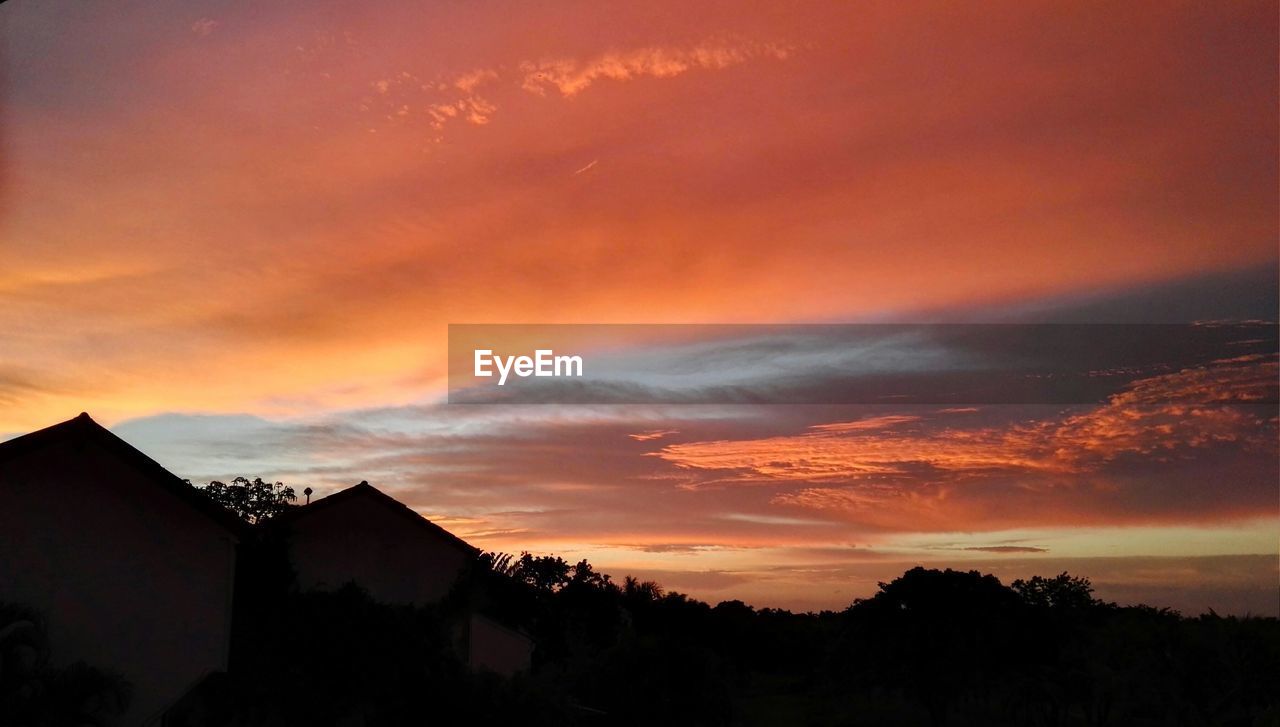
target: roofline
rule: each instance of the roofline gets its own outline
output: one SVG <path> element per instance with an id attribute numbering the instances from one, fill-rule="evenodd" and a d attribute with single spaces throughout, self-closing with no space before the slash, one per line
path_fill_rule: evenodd
<path id="1" fill-rule="evenodd" d="M 400 501 L 370 485 L 366 480 L 358 484 L 321 498 L 309 504 L 291 508 L 271 519 L 266 524 L 293 522 L 306 517 L 317 511 L 331 507 L 361 496 L 370 497 L 403 517 L 409 518 L 432 534 L 443 538 L 446 542 L 470 556 L 475 556 L 483 552 L 437 524 L 432 522 Z"/>
<path id="2" fill-rule="evenodd" d="M 16 458 L 67 438 L 82 437 L 97 443 L 126 461 L 167 491 L 238 538 L 245 532 L 247 525 L 232 513 L 202 494 L 188 482 L 175 475 L 140 450 L 96 422 L 87 413 L 83 412 L 77 417 L 0 443 L 0 462 Z"/>

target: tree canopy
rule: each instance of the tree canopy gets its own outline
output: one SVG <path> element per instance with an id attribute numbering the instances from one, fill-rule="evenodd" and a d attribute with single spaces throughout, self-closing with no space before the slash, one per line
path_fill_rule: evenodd
<path id="1" fill-rule="evenodd" d="M 251 480 L 239 475 L 228 484 L 220 481 L 212 481 L 205 485 L 196 487 L 199 491 L 250 524 L 257 524 L 277 515 L 293 504 L 296 500 L 294 489 L 280 482 L 269 482 L 257 477 Z"/>

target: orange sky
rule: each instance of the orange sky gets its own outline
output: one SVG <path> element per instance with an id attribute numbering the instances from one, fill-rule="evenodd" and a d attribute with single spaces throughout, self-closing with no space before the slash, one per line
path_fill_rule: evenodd
<path id="1" fill-rule="evenodd" d="M 983 310 L 1112 295 L 1225 271 L 1277 269 L 1277 12 L 1274 3 L 981 4 L 725 3 L 110 3 L 12 0 L 0 7 L 0 432 L 21 433 L 87 411 L 108 424 L 134 425 L 135 441 L 184 476 L 225 476 L 247 466 L 335 486 L 372 468 L 416 505 L 506 549 L 566 547 L 654 573 L 753 572 L 742 592 L 768 597 L 764 569 L 809 562 L 803 554 L 758 549 L 836 547 L 876 540 L 830 508 L 803 508 L 832 482 L 690 491 L 675 484 L 764 448 L 767 461 L 847 418 L 795 420 L 773 432 L 727 424 L 705 431 L 669 412 L 505 414 L 499 423 L 441 408 L 448 322 L 770 322 L 908 319 L 927 311 Z M 1102 526 L 1118 557 L 1166 556 L 1176 538 L 1134 535 L 1140 523 L 1210 529 L 1199 555 L 1275 554 L 1276 509 L 1260 506 L 1255 482 L 1218 496 L 1229 505 L 1208 525 L 1189 506 L 1149 518 L 1157 498 L 1137 497 L 1112 518 L 1054 494 L 1001 514 L 982 496 L 939 516 L 957 532 L 1038 528 L 1063 557 L 1097 556 L 1061 528 Z M 196 453 L 216 419 L 291 432 L 275 459 L 228 433 L 215 462 Z M 570 444 L 599 467 L 555 473 L 510 492 L 501 483 L 545 472 Z M 990 438 L 1046 425 L 1079 439 L 1078 420 L 992 424 Z M 503 440 L 515 419 L 557 443 L 523 450 Z M 875 503 L 878 527 L 910 535 L 896 504 Z M 295 444 L 320 428 L 359 433 L 350 443 Z M 895 434 L 881 448 L 934 448 L 938 441 Z M 429 447 L 379 437 L 402 430 L 435 438 Z M 628 439 L 627 434 L 682 430 L 682 441 Z M 630 510 L 639 492 L 674 503 Z M 183 442 L 164 438 L 157 420 L 192 434 Z M 907 561 L 929 550 L 892 542 Z M 465 442 L 465 462 L 440 442 Z M 704 549 L 645 551 L 663 543 Z M 565 516 L 501 515 L 568 510 Z M 485 456 L 507 467 L 476 469 Z"/>

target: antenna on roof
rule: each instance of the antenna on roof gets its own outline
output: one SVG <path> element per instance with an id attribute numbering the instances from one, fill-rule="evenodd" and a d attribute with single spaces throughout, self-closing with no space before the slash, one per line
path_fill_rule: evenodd
<path id="1" fill-rule="evenodd" d="M 303 492 L 306 497 L 306 504 L 310 504 L 310 496 L 312 495 L 313 491 L 311 487 L 306 487 Z"/>

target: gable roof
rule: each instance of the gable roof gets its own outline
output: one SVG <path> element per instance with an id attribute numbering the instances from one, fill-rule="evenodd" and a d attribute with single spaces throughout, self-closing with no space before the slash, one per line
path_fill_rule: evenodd
<path id="1" fill-rule="evenodd" d="M 0 464 L 51 445 L 66 442 L 91 442 L 100 446 L 131 465 L 162 490 L 182 501 L 233 535 L 241 535 L 247 526 L 239 518 L 202 494 L 193 486 L 170 472 L 154 460 L 96 422 L 86 413 L 82 412 L 79 416 L 61 423 L 0 443 Z"/>
<path id="2" fill-rule="evenodd" d="M 358 484 L 305 505 L 292 508 L 271 519 L 270 523 L 290 523 L 303 519 L 316 512 L 342 505 L 356 499 L 365 499 L 378 503 L 396 515 L 410 520 L 430 534 L 461 550 L 469 556 L 475 556 L 481 551 L 440 526 L 432 522 L 404 504 L 374 487 L 365 480 Z"/>

